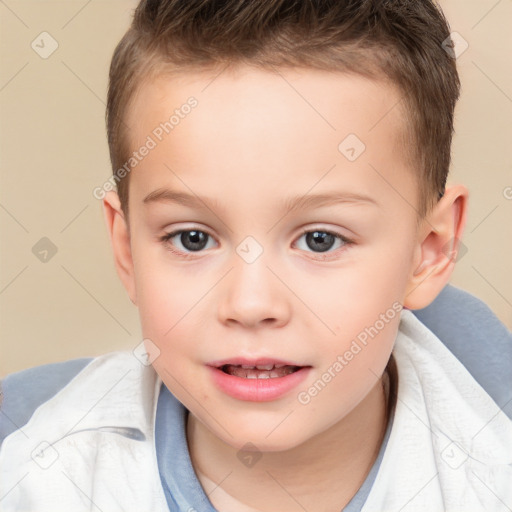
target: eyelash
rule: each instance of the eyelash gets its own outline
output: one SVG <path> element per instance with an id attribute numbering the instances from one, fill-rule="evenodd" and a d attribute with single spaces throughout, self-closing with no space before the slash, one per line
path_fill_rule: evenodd
<path id="1" fill-rule="evenodd" d="M 317 232 L 323 233 L 331 235 L 342 242 L 343 246 L 334 251 L 320 252 L 316 253 L 312 251 L 306 251 L 316 255 L 315 259 L 323 261 L 325 260 L 332 259 L 332 255 L 349 246 L 354 244 L 354 241 L 339 233 L 332 231 L 320 229 L 304 229 L 297 240 L 298 240 L 307 234 Z M 201 251 L 191 252 L 184 252 L 174 249 L 169 242 L 170 239 L 182 233 L 193 231 L 199 231 L 205 234 L 211 238 L 215 238 L 206 231 L 198 229 L 191 228 L 189 229 L 184 229 L 176 230 L 170 233 L 167 233 L 160 238 L 160 240 L 169 251 L 185 259 L 191 259 L 196 258 Z"/>

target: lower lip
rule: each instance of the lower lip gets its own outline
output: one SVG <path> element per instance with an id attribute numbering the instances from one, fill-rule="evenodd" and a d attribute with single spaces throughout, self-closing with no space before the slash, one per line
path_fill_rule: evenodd
<path id="1" fill-rule="evenodd" d="M 217 387 L 223 392 L 232 397 L 240 400 L 258 402 L 265 402 L 275 400 L 281 397 L 303 382 L 309 373 L 310 367 L 304 367 L 288 375 L 281 377 L 262 379 L 249 379 L 228 374 L 217 368 L 213 367 L 209 367 L 212 373 L 213 380 Z"/>

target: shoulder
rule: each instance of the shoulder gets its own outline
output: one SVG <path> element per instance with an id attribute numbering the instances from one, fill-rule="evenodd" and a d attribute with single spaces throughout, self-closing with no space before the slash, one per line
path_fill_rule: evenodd
<path id="1" fill-rule="evenodd" d="M 512 334 L 483 301 L 469 293 L 452 285 L 447 285 L 429 306 L 421 310 L 413 311 L 416 316 L 434 332 L 438 331 L 442 332 L 450 339 L 457 338 L 461 328 L 473 334 L 472 338 L 487 338 L 490 332 L 501 341 L 512 344 Z"/>
<path id="2" fill-rule="evenodd" d="M 512 421 L 504 414 L 500 414 L 500 407 L 437 336 L 416 318 L 412 311 L 402 311 L 400 326 L 393 353 L 396 363 L 398 378 L 396 405 L 391 432 L 378 475 L 366 506 L 373 500 L 373 508 L 387 496 L 398 497 L 402 501 L 408 501 L 426 481 L 437 480 L 418 500 L 414 508 L 432 509 L 432 488 L 441 497 L 438 503 L 448 510 L 496 510 L 495 496 L 502 496 L 510 487 L 510 469 L 512 461 Z"/>
<path id="3" fill-rule="evenodd" d="M 0 383 L 0 444 L 10 434 L 27 423 L 36 409 L 54 396 L 62 389 L 94 359 L 92 358 L 80 358 L 62 362 L 47 364 L 38 366 L 7 375 Z"/>
<path id="4" fill-rule="evenodd" d="M 417 311 L 413 311 L 414 315 L 438 337 L 470 371 L 474 370 L 479 377 L 497 371 L 505 376 L 509 374 L 509 369 L 512 365 L 512 334 L 485 303 L 476 297 L 456 287 L 450 285 L 445 287 L 436 299 L 426 308 Z"/>
<path id="5" fill-rule="evenodd" d="M 26 425 L 40 406 L 54 399 L 64 399 L 67 408 L 80 409 L 86 401 L 84 394 L 87 390 L 87 399 L 94 397 L 94 393 L 104 396 L 111 388 L 116 387 L 116 393 L 126 393 L 126 387 L 142 394 L 151 395 L 155 383 L 156 373 L 148 360 L 149 354 L 140 351 L 122 350 L 107 353 L 96 357 L 76 359 L 57 363 L 46 364 L 8 375 L 0 383 L 0 447 L 7 436 Z"/>
<path id="6" fill-rule="evenodd" d="M 413 311 L 414 315 L 431 331 L 435 334 L 466 368 L 473 377 L 486 391 L 508 416 L 512 418 L 512 402 L 509 397 L 512 386 L 512 334 L 485 303 L 472 294 L 448 284 L 431 305 L 421 310 Z"/>

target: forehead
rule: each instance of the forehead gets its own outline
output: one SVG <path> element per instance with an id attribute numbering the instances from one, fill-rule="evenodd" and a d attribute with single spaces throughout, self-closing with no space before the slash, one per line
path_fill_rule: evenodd
<path id="1" fill-rule="evenodd" d="M 405 124 L 401 99 L 398 90 L 386 82 L 370 80 L 357 75 L 308 69 L 277 69 L 270 71 L 241 66 L 236 69 L 165 74 L 140 86 L 126 118 L 130 131 L 130 143 L 132 150 L 142 147 L 150 139 L 153 147 L 130 175 L 130 193 L 139 199 L 163 185 L 185 185 L 176 178 L 183 175 L 194 188 L 200 188 L 200 183 L 208 183 L 209 188 L 233 200 L 225 191 L 244 188 L 259 192 L 284 189 L 294 185 L 305 192 L 329 170 L 336 166 L 336 175 L 364 192 L 371 192 L 372 183 L 383 182 L 379 175 L 384 173 L 391 182 L 403 182 L 406 165 L 402 143 Z M 332 172 L 326 184 L 334 185 Z"/>
<path id="2" fill-rule="evenodd" d="M 309 68 L 275 68 L 271 71 L 243 65 L 226 69 L 216 68 L 192 71 L 162 73 L 142 83 L 137 91 L 126 116 L 133 136 L 150 133 L 155 125 L 168 119 L 173 112 L 180 109 L 189 97 L 194 96 L 202 106 L 193 114 L 198 122 L 195 128 L 199 127 L 199 121 L 215 116 L 215 123 L 226 130 L 252 127 L 256 122 L 270 132 L 272 128 L 269 121 L 288 128 L 294 125 L 294 120 L 310 121 L 311 129 L 333 131 L 351 128 L 363 137 L 375 129 L 385 116 L 387 130 L 392 126 L 398 130 L 404 126 L 404 114 L 399 89 L 387 80 L 373 80 L 360 75 L 325 71 Z M 251 122 L 248 127 L 248 115 Z"/>

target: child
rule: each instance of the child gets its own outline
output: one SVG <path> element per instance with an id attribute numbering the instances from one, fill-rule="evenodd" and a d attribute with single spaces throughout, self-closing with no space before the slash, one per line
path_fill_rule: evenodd
<path id="1" fill-rule="evenodd" d="M 454 109 L 460 87 L 450 48 L 449 26 L 431 1 L 285 1 L 143 0 L 112 59 L 107 111 L 108 137 L 114 174 L 94 195 L 102 200 L 118 273 L 139 314 L 145 341 L 132 352 L 114 352 L 91 360 L 68 384 L 36 410 L 28 423 L 5 439 L 0 452 L 0 494 L 2 510 L 203 511 L 380 511 L 503 510 L 512 507 L 512 425 L 500 408 L 440 340 L 409 311 L 428 307 L 449 281 L 466 218 L 467 190 L 461 185 L 446 187 Z"/>

